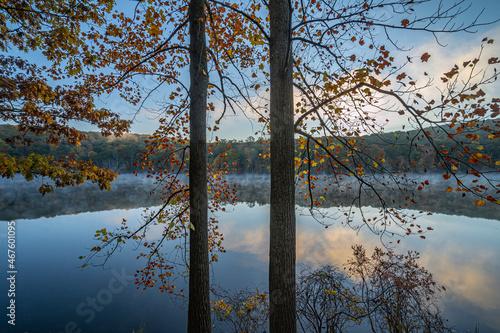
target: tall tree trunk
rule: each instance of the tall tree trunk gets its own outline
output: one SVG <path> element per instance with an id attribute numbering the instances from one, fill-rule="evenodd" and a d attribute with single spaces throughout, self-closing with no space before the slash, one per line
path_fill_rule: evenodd
<path id="1" fill-rule="evenodd" d="M 211 322 L 209 276 L 208 231 L 208 206 L 207 189 L 206 117 L 208 81 L 207 56 L 205 33 L 205 15 L 204 0 L 191 0 L 189 7 L 190 31 L 190 162 L 189 173 L 190 195 L 190 221 L 195 229 L 190 231 L 190 260 L 189 283 L 188 328 L 188 333 L 198 333 L 211 332 Z"/>
<path id="2" fill-rule="evenodd" d="M 270 114 L 271 141 L 271 192 L 270 237 L 269 280 L 270 302 L 270 332 L 296 332 L 296 294 L 295 289 L 296 237 L 294 184 L 294 124 L 293 87 L 293 72 L 291 34 L 291 5 L 289 0 L 271 0 L 269 4 L 270 14 L 270 70 L 271 81 Z"/>

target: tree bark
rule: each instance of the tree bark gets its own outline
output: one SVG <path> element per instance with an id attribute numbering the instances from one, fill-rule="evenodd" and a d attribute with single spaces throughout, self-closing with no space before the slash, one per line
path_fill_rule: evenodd
<path id="1" fill-rule="evenodd" d="M 206 40 L 205 35 L 205 15 L 204 0 L 191 0 L 189 7 L 190 33 L 190 160 L 189 175 L 190 197 L 190 221 L 195 230 L 190 230 L 190 260 L 189 283 L 188 326 L 188 333 L 211 332 L 211 322 L 209 276 L 208 231 L 208 208 L 207 185 L 206 120 L 208 77 Z"/>
<path id="2" fill-rule="evenodd" d="M 270 90 L 271 166 L 271 196 L 270 229 L 269 285 L 270 299 L 270 332 L 296 332 L 296 293 L 295 289 L 296 237 L 294 184 L 294 117 L 293 94 L 293 73 L 291 31 L 291 5 L 289 0 L 271 0 L 269 3 L 270 17 L 270 76 L 271 83 Z"/>

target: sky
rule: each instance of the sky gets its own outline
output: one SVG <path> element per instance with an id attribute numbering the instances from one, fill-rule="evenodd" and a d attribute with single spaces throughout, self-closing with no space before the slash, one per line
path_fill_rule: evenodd
<path id="1" fill-rule="evenodd" d="M 477 32 L 473 34 L 465 33 L 444 34 L 439 36 L 440 43 L 447 46 L 439 46 L 433 36 L 427 33 L 395 33 L 396 39 L 412 50 L 402 56 L 419 56 L 427 51 L 432 56 L 425 65 L 417 63 L 409 67 L 407 71 L 413 70 L 417 73 L 426 72 L 440 74 L 451 69 L 454 63 L 460 64 L 465 60 L 475 58 L 479 51 L 482 39 L 486 37 L 494 39 L 498 42 L 487 49 L 487 55 L 493 55 L 500 56 L 500 21 L 490 25 L 476 28 Z M 255 121 L 257 117 L 250 113 L 237 113 L 236 115 L 228 113 L 221 122 L 220 129 L 212 137 L 216 134 L 219 138 L 244 140 L 250 136 L 259 137 L 263 126 Z M 483 21 L 494 21 L 500 18 L 500 0 L 474 0 L 471 5 L 469 17 L 473 17 L 480 13 L 482 9 L 486 9 L 481 16 Z M 146 112 L 140 112 L 131 127 L 132 132 L 145 134 L 150 133 L 157 127 L 157 120 L 154 115 Z M 408 120 L 403 117 L 398 117 L 398 119 L 392 120 L 389 126 L 386 126 L 386 130 L 399 130 Z M 118 101 L 112 106 L 122 109 L 127 107 Z M 429 7 L 434 8 L 440 2 L 432 0 Z M 500 92 L 500 86 L 496 85 L 491 92 Z M 444 0 L 445 5 L 450 3 L 454 0 Z M 213 123 L 214 118 L 208 121 Z M 419 75 L 415 74 L 418 80 Z"/>
<path id="2" fill-rule="evenodd" d="M 411 56 L 419 56 L 427 51 L 431 56 L 427 64 L 412 64 L 405 70 L 409 72 L 414 71 L 416 80 L 425 78 L 419 74 L 423 71 L 439 74 L 449 70 L 454 63 L 461 64 L 463 61 L 477 56 L 481 42 L 484 37 L 496 39 L 497 43 L 488 48 L 488 54 L 500 56 L 500 21 L 490 25 L 477 28 L 477 32 L 473 34 L 463 33 L 448 34 L 439 36 L 440 43 L 447 46 L 439 46 L 432 35 L 412 32 L 408 33 L 395 32 L 392 36 L 409 49 L 402 57 Z M 101 96 L 97 103 L 99 107 L 105 107 L 119 114 L 126 119 L 134 119 L 131 128 L 131 133 L 148 134 L 153 133 L 158 126 L 158 114 L 153 110 L 136 112 L 134 108 L 119 98 L 116 94 L 108 96 Z M 244 114 L 240 112 L 236 114 L 228 113 L 221 122 L 220 129 L 215 134 L 209 133 L 208 140 L 213 140 L 216 134 L 219 138 L 244 140 L 250 136 L 259 137 L 263 126 L 255 121 L 256 116 L 248 112 Z M 469 13 L 471 18 L 476 16 L 484 7 L 485 9 L 481 17 L 482 21 L 493 21 L 500 18 L 500 0 L 477 0 L 468 2 L 472 3 Z M 385 130 L 394 130 L 399 129 L 408 121 L 403 116 L 392 120 Z M 96 128 L 85 124 L 74 124 L 79 130 L 96 130 Z M 500 88 L 498 84 L 489 88 L 492 93 L 496 92 L 500 93 Z M 433 0 L 426 6 L 434 8 L 441 1 Z M 213 124 L 215 118 L 213 114 L 207 121 Z M 446 4 L 450 4 L 457 0 L 442 0 Z M 217 109 L 215 115 L 221 114 Z"/>

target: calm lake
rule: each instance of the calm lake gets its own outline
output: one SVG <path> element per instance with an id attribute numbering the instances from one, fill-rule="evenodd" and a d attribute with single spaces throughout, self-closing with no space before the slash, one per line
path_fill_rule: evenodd
<path id="1" fill-rule="evenodd" d="M 185 332 L 187 313 L 185 299 L 160 293 L 155 289 L 144 291 L 135 288 L 133 275 L 145 262 L 136 259 L 138 252 L 128 246 L 111 258 L 104 269 L 92 266 L 81 271 L 79 256 L 88 254 L 88 249 L 95 245 L 92 238 L 97 229 L 118 227 L 124 218 L 131 222 L 140 220 L 145 207 L 154 207 L 159 204 L 158 197 L 150 196 L 151 182 L 145 178 L 125 175 L 115 182 L 113 191 L 104 193 L 90 185 L 74 188 L 56 189 L 56 193 L 42 197 L 37 192 L 37 183 L 0 179 L 0 256 L 3 278 L 0 283 L 1 299 L 3 311 L 0 332 L 131 332 L 145 325 L 146 332 Z M 425 234 L 425 240 L 416 236 L 402 239 L 395 249 L 399 254 L 413 249 L 421 253 L 420 263 L 432 273 L 439 284 L 447 287 L 439 302 L 443 313 L 457 332 L 474 331 L 477 324 L 480 332 L 500 332 L 500 208 L 491 206 L 476 207 L 472 200 L 435 189 L 419 196 L 414 211 L 424 211 L 418 219 L 419 225 L 435 229 Z M 228 290 L 249 287 L 265 290 L 267 281 L 269 206 L 268 202 L 269 180 L 266 176 L 233 177 L 233 181 L 240 183 L 239 202 L 217 215 L 224 238 L 224 246 L 227 252 L 219 254 L 219 261 L 212 266 L 212 282 Z M 381 245 L 380 237 L 365 228 L 358 230 L 342 225 L 341 220 L 326 229 L 307 214 L 306 210 L 297 205 L 297 256 L 299 263 L 317 267 L 328 264 L 341 266 L 352 256 L 351 245 L 363 244 L 368 252 Z M 12 297 L 7 296 L 10 286 L 8 271 L 8 221 L 15 220 L 15 233 L 16 237 L 15 326 L 8 324 L 7 308 Z M 180 277 L 175 283 L 181 290 L 185 284 L 184 279 Z M 325 208 L 333 217 L 336 213 L 335 208 Z M 173 248 L 177 243 L 166 246 L 166 250 Z M 355 218 L 352 225 L 361 225 Z M 377 209 L 366 207 L 367 211 Z"/>

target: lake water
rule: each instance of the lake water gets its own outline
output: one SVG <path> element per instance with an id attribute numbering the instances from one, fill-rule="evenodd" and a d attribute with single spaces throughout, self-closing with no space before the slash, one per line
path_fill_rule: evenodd
<path id="1" fill-rule="evenodd" d="M 147 179 L 124 176 L 115 185 L 115 190 L 109 193 L 102 193 L 92 186 L 56 190 L 55 194 L 42 197 L 36 193 L 36 184 L 1 179 L 0 185 L 0 257 L 3 276 L 8 277 L 7 245 L 8 235 L 7 221 L 15 220 L 16 243 L 15 326 L 9 325 L 7 315 L 9 281 L 5 277 L 0 281 L 1 300 L 4 313 L 0 326 L 0 332 L 131 332 L 145 325 L 147 332 L 184 332 L 186 325 L 186 305 L 184 299 L 160 293 L 155 289 L 145 291 L 137 290 L 133 283 L 133 275 L 143 262 L 136 260 L 137 252 L 128 247 L 113 256 L 104 269 L 96 268 L 78 269 L 80 255 L 85 255 L 94 244 L 92 240 L 95 230 L 105 227 L 111 230 L 120 225 L 123 218 L 132 221 L 140 220 L 144 207 L 158 205 L 158 198 L 148 194 L 151 184 Z M 418 221 L 423 227 L 432 227 L 435 231 L 427 232 L 425 240 L 415 237 L 404 238 L 396 248 L 397 253 L 411 249 L 421 253 L 420 263 L 432 273 L 439 284 L 447 288 L 440 302 L 443 314 L 459 333 L 473 330 L 478 323 L 480 332 L 500 332 L 500 209 L 496 207 L 476 207 L 458 197 L 448 197 L 430 192 L 418 200 L 417 210 L 431 211 L 433 215 L 422 214 Z M 268 259 L 268 177 L 237 178 L 242 183 L 239 203 L 218 214 L 227 253 L 219 254 L 219 261 L 212 266 L 212 282 L 228 289 L 251 287 L 266 288 Z M 326 229 L 297 206 L 297 258 L 300 263 L 319 267 L 326 264 L 341 265 L 351 256 L 351 245 L 362 244 L 370 251 L 376 246 L 380 246 L 380 238 L 364 227 L 357 231 L 337 223 Z M 182 277 L 175 282 L 180 290 L 186 284 Z M 327 208 L 331 214 L 335 214 L 335 208 Z"/>

